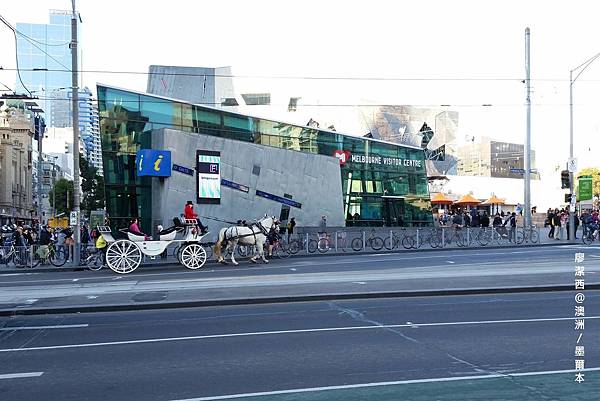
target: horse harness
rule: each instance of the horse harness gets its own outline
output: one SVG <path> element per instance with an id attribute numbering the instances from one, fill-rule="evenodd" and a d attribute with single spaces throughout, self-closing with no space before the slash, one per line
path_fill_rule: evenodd
<path id="1" fill-rule="evenodd" d="M 260 221 L 252 224 L 244 226 L 251 229 L 253 233 L 241 235 L 238 234 L 238 226 L 235 227 L 236 233 L 236 235 L 228 238 L 226 234 L 224 237 L 224 242 L 223 246 L 226 246 L 228 241 L 233 240 L 238 240 L 241 238 L 253 236 L 254 237 L 254 241 L 256 244 L 256 236 L 257 232 L 255 232 L 252 228 L 253 226 L 257 226 L 262 234 L 266 236 L 268 239 L 268 232 L 264 226 L 262 225 Z"/>

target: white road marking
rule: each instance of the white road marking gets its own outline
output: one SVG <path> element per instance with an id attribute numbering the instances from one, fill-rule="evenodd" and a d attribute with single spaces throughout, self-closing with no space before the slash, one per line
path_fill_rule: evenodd
<path id="1" fill-rule="evenodd" d="M 575 373 L 575 370 L 562 370 L 560 371 L 524 372 L 520 373 L 496 374 L 469 376 L 423 379 L 398 381 L 380 382 L 333 386 L 306 388 L 261 392 L 205 397 L 177 400 L 175 401 L 208 401 L 229 399 L 276 395 L 302 393 L 349 389 L 375 387 L 412 384 L 473 380 L 486 379 L 516 377 L 560 374 Z M 600 371 L 600 368 L 588 368 L 581 371 L 582 372 Z"/>
<path id="2" fill-rule="evenodd" d="M 99 297 L 94 295 L 90 295 L 85 298 L 90 299 L 95 299 Z"/>
<path id="3" fill-rule="evenodd" d="M 71 329 L 84 327 L 88 327 L 90 325 L 86 323 L 87 324 L 63 324 L 52 326 L 30 326 L 8 327 L 0 327 L 0 331 L 26 330 L 35 330 L 58 329 Z"/>
<path id="4" fill-rule="evenodd" d="M 354 284 L 365 285 L 366 285 L 366 282 L 362 281 L 356 281 L 358 282 L 353 282 Z"/>
<path id="5" fill-rule="evenodd" d="M 290 271 L 296 271 L 298 270 L 294 268 L 290 268 Z"/>
<path id="6" fill-rule="evenodd" d="M 454 264 L 456 263 L 453 261 L 452 261 L 447 260 L 447 263 Z"/>
<path id="7" fill-rule="evenodd" d="M 0 374 L 0 380 L 3 379 L 25 378 L 32 377 L 37 377 L 41 376 L 44 372 L 29 372 L 27 373 L 22 373 L 4 374 Z"/>
<path id="8" fill-rule="evenodd" d="M 251 332 L 220 334 L 177 337 L 160 338 L 137 340 L 133 340 L 93 343 L 73 344 L 37 347 L 0 349 L 0 352 L 16 352 L 61 349 L 84 348 L 106 346 L 157 343 L 164 342 L 185 341 L 211 339 L 243 337 L 278 335 L 305 333 L 329 332 L 400 328 L 405 328 L 417 326 L 422 327 L 448 326 L 469 325 L 493 324 L 512 323 L 522 323 L 541 322 L 574 320 L 579 318 L 573 317 L 567 317 L 563 318 L 518 319 L 506 320 L 482 321 L 447 322 L 431 323 L 422 323 L 400 324 L 360 326 L 336 327 L 319 328 L 288 330 L 282 330 L 259 332 Z M 583 319 L 600 319 L 600 316 L 583 317 Z"/>
<path id="9" fill-rule="evenodd" d="M 38 301 L 38 299 L 29 299 L 25 300 L 25 303 L 32 304 Z"/>

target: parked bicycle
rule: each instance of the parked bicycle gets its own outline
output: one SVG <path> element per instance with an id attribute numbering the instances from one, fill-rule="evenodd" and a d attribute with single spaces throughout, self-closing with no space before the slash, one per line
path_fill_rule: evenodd
<path id="1" fill-rule="evenodd" d="M 381 250 L 384 245 L 384 240 L 380 237 L 376 236 L 375 230 L 371 230 L 369 236 L 365 240 L 363 244 L 363 237 L 358 237 L 353 239 L 351 244 L 353 251 L 359 251 L 365 249 L 367 246 L 371 248 L 376 251 Z"/>
<path id="2" fill-rule="evenodd" d="M 527 243 L 525 242 L 538 243 L 539 239 L 537 228 L 538 227 L 533 226 L 525 228 L 518 228 L 516 232 L 516 243 L 518 244 Z"/>

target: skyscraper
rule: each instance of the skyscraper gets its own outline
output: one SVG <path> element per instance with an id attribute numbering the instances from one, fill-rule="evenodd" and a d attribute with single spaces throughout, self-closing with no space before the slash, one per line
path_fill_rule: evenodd
<path id="1" fill-rule="evenodd" d="M 46 125 L 54 126 L 51 118 L 53 105 L 58 102 L 63 102 L 67 100 L 52 100 L 59 96 L 57 92 L 71 87 L 71 52 L 69 46 L 71 38 L 71 11 L 50 10 L 49 24 L 16 23 L 16 28 L 19 33 L 17 37 L 17 56 L 23 82 L 27 88 L 40 98 L 38 104 L 46 111 Z M 17 77 L 16 86 L 17 93 L 26 93 L 25 89 Z"/>

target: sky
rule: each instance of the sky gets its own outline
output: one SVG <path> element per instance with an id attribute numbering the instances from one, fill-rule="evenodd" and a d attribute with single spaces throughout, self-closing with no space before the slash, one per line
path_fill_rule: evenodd
<path id="1" fill-rule="evenodd" d="M 494 139 L 524 143 L 526 131 L 525 108 L 525 27 L 531 28 L 532 142 L 538 167 L 543 176 L 554 176 L 556 166 L 565 166 L 569 153 L 569 71 L 600 51 L 600 26 L 597 22 L 600 8 L 596 1 L 436 1 L 432 0 L 408 1 L 244 1 L 240 0 L 214 1 L 172 0 L 168 1 L 78 0 L 77 5 L 82 21 L 83 70 L 147 72 L 149 64 L 193 66 L 232 66 L 235 75 L 262 76 L 400 78 L 396 81 L 358 80 L 301 80 L 267 79 L 264 87 L 306 84 L 305 88 L 314 88 L 323 103 L 341 102 L 433 106 L 445 105 L 460 112 L 459 137 L 488 136 Z M 600 61 L 595 61 L 574 84 L 574 144 L 580 167 L 600 165 L 596 155 L 600 150 Z M 18 22 L 48 23 L 48 9 L 71 9 L 70 0 L 3 0 L 0 6 L 0 14 L 14 25 Z M 83 72 L 83 84 L 92 88 L 98 82 L 145 92 L 147 75 L 137 74 Z M 10 29 L 0 25 L 0 67 L 15 68 L 14 40 Z M 14 88 L 15 72 L 0 70 L 0 82 Z"/>

